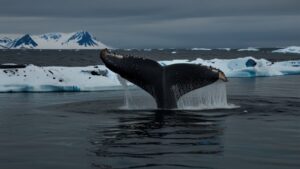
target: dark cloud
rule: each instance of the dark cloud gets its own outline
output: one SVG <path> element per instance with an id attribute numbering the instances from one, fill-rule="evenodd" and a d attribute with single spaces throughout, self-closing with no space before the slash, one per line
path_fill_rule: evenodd
<path id="1" fill-rule="evenodd" d="M 257 46 L 281 46 L 296 45 L 300 43 L 299 23 L 300 15 L 300 0 L 294 0 L 186 0 L 105 0 L 50 0 L 0 0 L 1 4 L 0 9 L 0 33 L 38 33 L 58 31 L 69 32 L 84 29 L 93 33 L 103 42 L 116 47 L 234 47 Z"/>

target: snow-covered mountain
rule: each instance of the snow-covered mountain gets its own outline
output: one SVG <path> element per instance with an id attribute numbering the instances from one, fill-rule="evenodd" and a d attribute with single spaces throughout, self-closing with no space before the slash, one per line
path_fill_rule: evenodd
<path id="1" fill-rule="evenodd" d="M 3 48 L 18 49 L 73 49 L 94 49 L 111 48 L 106 45 L 96 40 L 96 38 L 92 36 L 89 32 L 85 31 L 77 31 L 79 32 L 67 33 L 48 33 L 40 35 L 29 35 L 29 34 L 18 36 L 20 37 L 10 37 L 10 35 L 4 36 L 0 36 L 0 44 Z"/>
<path id="2" fill-rule="evenodd" d="M 88 46 L 97 46 L 97 44 L 90 34 L 87 32 L 78 32 L 76 33 L 69 38 L 66 43 L 71 43 L 71 44 L 75 42 L 77 42 L 79 45 L 87 47 Z"/>
<path id="3" fill-rule="evenodd" d="M 9 47 L 12 48 L 16 49 L 20 49 L 23 48 L 21 49 L 27 48 L 32 49 L 38 46 L 38 44 L 33 40 L 29 34 L 28 34 L 24 35 L 24 36 L 9 43 L 10 44 Z"/>
<path id="4" fill-rule="evenodd" d="M 9 38 L 4 36 L 5 37 L 0 37 L 0 49 L 5 48 L 7 48 L 7 44 L 8 45 L 9 43 L 10 45 L 13 40 Z"/>

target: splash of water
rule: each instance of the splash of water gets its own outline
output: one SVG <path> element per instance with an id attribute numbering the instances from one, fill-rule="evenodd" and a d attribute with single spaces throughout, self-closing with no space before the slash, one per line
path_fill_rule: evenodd
<path id="1" fill-rule="evenodd" d="M 121 109 L 127 109 L 132 110 L 137 109 L 135 110 L 146 109 L 155 109 L 157 108 L 156 103 L 153 97 L 149 94 L 143 90 L 139 88 L 127 87 L 124 91 L 124 106 L 121 107 Z"/>
<path id="2" fill-rule="evenodd" d="M 212 84 L 192 91 L 182 96 L 177 102 L 178 109 L 183 110 L 194 110 L 215 109 L 223 109 L 234 108 L 237 106 L 230 104 L 228 104 L 227 99 L 226 84 L 220 80 Z M 125 81 L 123 78 L 121 83 L 124 88 L 124 106 L 120 107 L 123 109 L 157 109 L 156 103 L 153 97 L 149 94 L 140 88 L 133 88 L 127 85 L 126 79 Z"/>
<path id="3" fill-rule="evenodd" d="M 226 83 L 220 80 L 210 85 L 192 91 L 186 94 L 179 98 L 178 102 L 177 100 L 178 109 L 192 109 L 196 110 L 209 109 L 233 108 L 234 105 L 228 104 L 227 100 Z"/>
<path id="4" fill-rule="evenodd" d="M 146 92 L 142 89 L 136 86 L 137 87 L 128 86 L 128 84 L 129 82 L 122 78 L 118 76 L 118 79 L 122 85 L 124 89 L 124 105 L 120 108 L 123 109 L 131 109 L 129 110 L 136 109 L 156 109 L 156 103 L 154 99 L 150 94 Z"/>

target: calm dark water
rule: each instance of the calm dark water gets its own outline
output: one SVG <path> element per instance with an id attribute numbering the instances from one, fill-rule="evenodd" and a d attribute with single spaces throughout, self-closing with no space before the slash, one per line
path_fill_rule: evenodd
<path id="1" fill-rule="evenodd" d="M 300 168 L 300 76 L 294 76 L 287 76 L 263 78 L 231 78 L 227 84 L 228 102 L 240 106 L 240 108 L 223 110 L 189 111 L 129 110 L 122 110 L 118 109 L 123 105 L 123 91 L 88 92 L 76 93 L 0 93 L 0 169 L 51 169 L 124 168 L 207 168 L 211 169 L 236 168 L 251 169 L 256 168 L 267 169 Z"/>
<path id="2" fill-rule="evenodd" d="M 33 64 L 41 66 L 86 66 L 90 65 L 103 64 L 99 58 L 100 50 L 64 50 L 60 51 L 54 50 L 0 50 L 0 64 L 6 63 L 29 64 Z M 300 59 L 300 54 L 288 54 L 272 53 L 272 49 L 262 49 L 257 52 L 246 51 L 240 52 L 235 49 L 228 51 L 221 50 L 201 51 L 194 51 L 182 49 L 168 49 L 162 50 L 153 49 L 152 51 L 134 50 L 131 51 L 117 50 L 114 51 L 121 54 L 133 55 L 159 60 L 182 59 L 188 59 L 192 60 L 197 58 L 208 59 L 212 59 L 216 58 L 223 59 L 235 58 L 248 56 L 252 56 L 256 58 L 265 58 L 271 61 L 276 62 L 274 61 L 291 60 Z M 172 54 L 173 50 L 177 52 L 176 54 Z"/>

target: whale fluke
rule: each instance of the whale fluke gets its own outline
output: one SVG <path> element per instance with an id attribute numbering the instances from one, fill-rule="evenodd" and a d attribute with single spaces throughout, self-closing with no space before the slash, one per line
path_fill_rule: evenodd
<path id="1" fill-rule="evenodd" d="M 106 48 L 100 51 L 100 57 L 105 65 L 111 70 L 119 75 L 125 79 L 140 87 L 149 93 L 156 101 L 158 108 L 163 109 L 170 109 L 177 108 L 177 100 L 182 96 L 187 93 L 191 91 L 211 84 L 220 79 L 227 82 L 227 79 L 223 72 L 217 69 L 197 64 L 187 64 L 183 63 L 164 66 L 153 60 L 139 57 L 127 56 L 120 55 L 109 52 Z"/>

